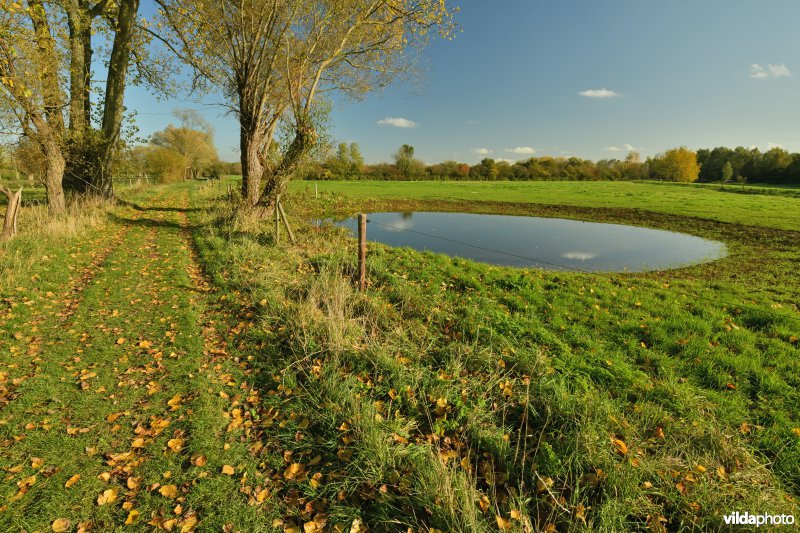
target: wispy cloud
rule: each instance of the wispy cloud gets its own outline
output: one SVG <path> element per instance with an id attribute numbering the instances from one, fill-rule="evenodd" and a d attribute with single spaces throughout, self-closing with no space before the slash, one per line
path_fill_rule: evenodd
<path id="1" fill-rule="evenodd" d="M 515 164 L 517 162 L 514 160 L 503 158 L 498 158 L 497 157 L 496 162 L 502 162 L 507 163 L 511 165 Z"/>
<path id="2" fill-rule="evenodd" d="M 590 89 L 583 91 L 579 93 L 580 95 L 588 98 L 603 99 L 614 98 L 620 96 L 620 94 L 613 90 L 609 90 L 605 88 L 600 89 Z"/>
<path id="3" fill-rule="evenodd" d="M 474 148 L 470 150 L 473 154 L 480 155 L 488 155 L 492 153 L 492 150 L 485 148 Z"/>
<path id="4" fill-rule="evenodd" d="M 611 146 L 606 148 L 607 151 L 615 152 L 630 151 L 638 151 L 641 149 L 627 143 L 622 146 L 624 147 Z"/>
<path id="5" fill-rule="evenodd" d="M 377 124 L 383 126 L 390 126 L 400 128 L 414 128 L 418 125 L 413 121 L 405 118 L 399 117 L 387 117 L 378 121 L 377 120 Z"/>
<path id="6" fill-rule="evenodd" d="M 766 67 L 759 64 L 752 64 L 750 67 L 750 77 L 756 79 L 774 78 L 787 77 L 791 76 L 791 72 L 785 64 L 768 64 Z"/>
<path id="7" fill-rule="evenodd" d="M 519 155 L 532 155 L 536 153 L 536 151 L 534 148 L 527 146 L 519 146 L 521 147 L 507 148 L 505 150 L 506 153 L 511 153 Z"/>

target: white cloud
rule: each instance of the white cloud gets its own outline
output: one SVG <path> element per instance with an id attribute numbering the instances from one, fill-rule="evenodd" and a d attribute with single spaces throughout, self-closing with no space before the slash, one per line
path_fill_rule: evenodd
<path id="1" fill-rule="evenodd" d="M 612 98 L 620 96 L 620 94 L 612 90 L 609 90 L 605 88 L 600 89 L 591 89 L 583 91 L 579 93 L 582 96 L 590 98 L 603 99 Z"/>
<path id="2" fill-rule="evenodd" d="M 497 157 L 496 162 L 504 162 L 509 164 L 512 165 L 516 163 L 516 161 L 514 160 L 503 158 L 498 158 Z"/>
<path id="3" fill-rule="evenodd" d="M 756 79 L 762 79 L 771 77 L 775 78 L 791 76 L 791 72 L 785 64 L 769 64 L 765 67 L 758 64 L 752 64 L 750 67 L 750 77 Z"/>
<path id="4" fill-rule="evenodd" d="M 418 127 L 416 123 L 408 119 L 400 117 L 387 117 L 378 121 L 377 120 L 377 124 L 383 126 L 390 126 L 400 128 L 413 128 Z"/>
<path id="5" fill-rule="evenodd" d="M 473 154 L 480 155 L 488 155 L 492 153 L 492 150 L 485 148 L 474 148 L 470 150 Z"/>
<path id="6" fill-rule="evenodd" d="M 510 153 L 521 155 L 532 155 L 536 153 L 536 151 L 534 148 L 527 146 L 519 146 L 521 147 L 507 148 L 506 147 L 505 152 Z"/>
<path id="7" fill-rule="evenodd" d="M 627 143 L 622 146 L 624 147 L 611 146 L 606 148 L 607 151 L 615 152 L 630 151 L 639 151 L 640 149 L 628 143 Z"/>

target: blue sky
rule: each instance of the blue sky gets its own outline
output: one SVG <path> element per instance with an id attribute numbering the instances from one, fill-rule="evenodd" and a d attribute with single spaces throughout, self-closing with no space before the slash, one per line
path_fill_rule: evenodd
<path id="1" fill-rule="evenodd" d="M 450 159 L 474 163 L 487 156 L 512 160 L 525 159 L 533 155 L 576 156 L 593 159 L 622 158 L 631 147 L 648 156 L 672 147 L 755 146 L 764 149 L 775 144 L 800 153 L 800 40 L 797 36 L 800 0 L 660 0 L 547 0 L 461 0 L 457 20 L 463 30 L 451 41 L 436 41 L 422 54 L 423 77 L 415 83 L 400 83 L 358 102 L 338 100 L 331 118 L 333 139 L 358 142 L 368 162 L 387 161 L 403 142 L 413 145 L 419 158 L 429 163 Z M 171 110 L 177 107 L 197 108 L 215 127 L 215 140 L 222 159 L 237 160 L 238 128 L 234 117 L 224 116 L 221 108 L 179 98 L 158 102 L 142 88 L 130 88 L 125 105 L 140 112 L 136 122 L 145 136 L 169 124 Z"/>

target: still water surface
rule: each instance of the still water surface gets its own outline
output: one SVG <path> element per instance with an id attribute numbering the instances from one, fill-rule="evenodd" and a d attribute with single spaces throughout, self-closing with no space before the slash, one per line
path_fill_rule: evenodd
<path id="1" fill-rule="evenodd" d="M 538 268 L 553 270 L 579 270 L 597 272 L 637 272 L 675 268 L 714 260 L 726 256 L 725 244 L 681 233 L 624 225 L 587 222 L 566 219 L 462 213 L 426 212 L 403 213 L 389 212 L 368 214 L 367 239 L 392 246 L 413 248 L 422 251 L 431 251 L 497 265 Z M 336 223 L 357 232 L 357 219 L 349 219 Z"/>

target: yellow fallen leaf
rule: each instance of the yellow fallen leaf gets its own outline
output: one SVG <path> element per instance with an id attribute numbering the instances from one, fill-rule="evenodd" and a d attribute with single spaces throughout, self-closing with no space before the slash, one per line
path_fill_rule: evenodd
<path id="1" fill-rule="evenodd" d="M 109 422 L 113 422 L 125 414 L 124 412 L 116 412 L 118 413 L 114 413 L 107 416 L 106 419 Z"/>
<path id="2" fill-rule="evenodd" d="M 496 520 L 498 527 L 501 531 L 503 531 L 511 529 L 512 525 L 510 520 L 505 518 L 500 515 L 496 515 Z"/>
<path id="3" fill-rule="evenodd" d="M 192 515 L 187 517 L 179 523 L 180 528 L 180 533 L 189 533 L 194 531 L 198 521 L 196 516 Z"/>
<path id="4" fill-rule="evenodd" d="M 611 441 L 612 444 L 617 450 L 620 454 L 625 455 L 629 452 L 627 446 L 624 441 L 621 440 L 616 438 L 612 438 Z"/>
<path id="5" fill-rule="evenodd" d="M 481 508 L 484 513 L 487 512 L 490 506 L 490 502 L 489 498 L 485 495 L 483 495 L 479 501 L 479 504 Z"/>
<path id="6" fill-rule="evenodd" d="M 139 513 L 140 514 L 138 510 L 133 509 L 129 513 L 127 518 L 125 522 L 125 525 L 130 525 L 137 521 L 139 517 Z"/>
<path id="7" fill-rule="evenodd" d="M 36 457 L 32 457 L 31 460 L 32 466 L 34 469 L 38 469 L 42 467 L 44 464 L 44 460 L 41 458 Z"/>
<path id="8" fill-rule="evenodd" d="M 235 471 L 233 467 L 229 465 L 224 465 L 221 470 L 223 474 L 228 475 L 232 475 L 236 472 Z"/>
<path id="9" fill-rule="evenodd" d="M 121 345 L 125 343 L 127 339 L 120 337 L 116 342 L 117 345 Z"/>
<path id="10" fill-rule="evenodd" d="M 104 491 L 98 496 L 97 500 L 97 504 L 101 506 L 112 503 L 116 500 L 117 496 L 117 491 L 115 488 L 111 488 Z"/>
<path id="11" fill-rule="evenodd" d="M 22 489 L 22 488 L 26 488 L 31 486 L 36 483 L 36 479 L 37 479 L 35 475 L 31 476 L 29 476 L 24 478 L 17 482 L 18 487 Z"/>
<path id="12" fill-rule="evenodd" d="M 140 437 L 137 437 L 132 441 L 131 446 L 133 448 L 142 448 L 145 446 L 145 442 L 144 438 Z"/>
<path id="13" fill-rule="evenodd" d="M 58 518 L 52 522 L 51 527 L 52 531 L 56 533 L 62 533 L 68 531 L 70 528 L 71 524 L 70 520 L 63 518 Z"/>
<path id="14" fill-rule="evenodd" d="M 199 455 L 201 456 L 196 457 L 194 461 L 194 464 L 199 467 L 205 466 L 205 465 L 207 461 L 206 457 L 203 455 Z"/>
<path id="15" fill-rule="evenodd" d="M 74 485 L 81 479 L 81 475 L 79 474 L 75 474 L 68 479 L 65 484 L 65 487 L 68 488 L 72 487 Z"/>
<path id="16" fill-rule="evenodd" d="M 184 443 L 184 439 L 178 438 L 173 438 L 168 441 L 167 446 L 174 452 L 179 452 L 183 447 Z"/>
<path id="17" fill-rule="evenodd" d="M 176 485 L 166 485 L 159 488 L 159 493 L 163 496 L 167 498 L 173 499 L 177 497 L 177 489 Z"/>
<path id="18" fill-rule="evenodd" d="M 132 490 L 136 489 L 140 484 L 141 482 L 141 477 L 136 477 L 132 476 L 127 479 L 126 484 L 129 489 Z"/>

